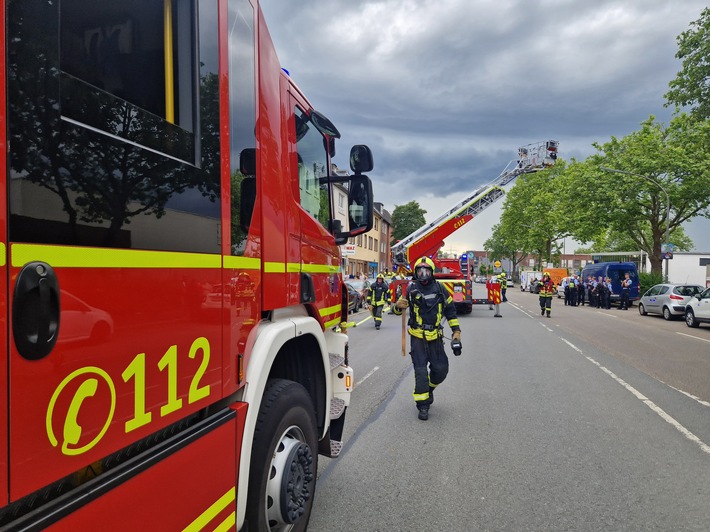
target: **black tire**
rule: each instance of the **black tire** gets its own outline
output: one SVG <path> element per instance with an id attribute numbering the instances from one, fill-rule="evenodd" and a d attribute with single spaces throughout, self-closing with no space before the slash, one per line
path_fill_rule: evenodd
<path id="1" fill-rule="evenodd" d="M 315 491 L 318 460 L 318 445 L 315 414 L 312 401 L 306 389 L 299 383 L 282 379 L 272 379 L 267 384 L 257 419 L 252 449 L 246 515 L 249 530 L 269 532 L 282 531 L 298 532 L 307 530 Z"/>
<path id="2" fill-rule="evenodd" d="M 668 321 L 672 320 L 674 317 L 671 313 L 668 307 L 664 306 L 662 310 L 662 314 L 664 319 Z"/>
<path id="3" fill-rule="evenodd" d="M 646 317 L 647 313 L 643 304 L 641 303 L 640 302 L 638 307 L 639 311 L 639 314 Z"/>
<path id="4" fill-rule="evenodd" d="M 685 317 L 685 321 L 687 326 L 693 328 L 698 328 L 700 323 L 696 320 L 693 312 L 692 309 L 687 309 L 686 312 Z"/>

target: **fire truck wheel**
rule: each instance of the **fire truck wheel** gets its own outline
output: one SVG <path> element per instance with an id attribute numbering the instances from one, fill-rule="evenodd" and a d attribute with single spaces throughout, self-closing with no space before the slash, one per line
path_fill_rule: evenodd
<path id="1" fill-rule="evenodd" d="M 317 469 L 318 449 L 315 412 L 309 394 L 301 384 L 283 379 L 274 379 L 268 381 L 257 419 L 252 450 L 246 517 L 250 530 L 269 531 L 306 531 L 315 490 Z"/>

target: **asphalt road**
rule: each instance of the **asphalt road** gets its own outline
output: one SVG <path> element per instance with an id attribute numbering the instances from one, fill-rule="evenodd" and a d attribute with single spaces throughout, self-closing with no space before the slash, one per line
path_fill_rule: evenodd
<path id="1" fill-rule="evenodd" d="M 351 364 L 356 372 L 356 387 L 347 416 L 345 449 L 338 459 L 320 459 L 318 485 L 309 531 L 334 531 L 611 530 L 710 530 L 710 326 L 690 330 L 682 321 L 665 322 L 661 317 L 639 315 L 636 306 L 628 311 L 564 307 L 562 300 L 554 299 L 551 319 L 540 316 L 537 296 L 509 288 L 509 302 L 502 306 L 503 319 L 495 319 L 486 306 L 477 306 L 472 314 L 460 317 L 464 350 L 462 357 L 450 356 L 450 374 L 437 390 L 429 421 L 419 421 L 412 397 L 413 375 L 409 358 L 401 355 L 401 318 L 385 314 L 382 330 L 376 331 L 366 311 L 350 317 L 358 326 L 350 329 Z"/>

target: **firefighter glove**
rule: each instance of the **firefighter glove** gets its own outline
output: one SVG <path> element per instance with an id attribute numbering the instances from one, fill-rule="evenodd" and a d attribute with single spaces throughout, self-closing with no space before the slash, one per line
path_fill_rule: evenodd
<path id="1" fill-rule="evenodd" d="M 401 298 L 396 302 L 395 307 L 401 310 L 404 309 L 406 309 L 408 306 L 408 302 L 405 298 Z"/>
<path id="2" fill-rule="evenodd" d="M 460 356 L 462 352 L 462 344 L 460 340 L 460 329 L 453 332 L 452 338 L 451 347 L 455 356 Z"/>

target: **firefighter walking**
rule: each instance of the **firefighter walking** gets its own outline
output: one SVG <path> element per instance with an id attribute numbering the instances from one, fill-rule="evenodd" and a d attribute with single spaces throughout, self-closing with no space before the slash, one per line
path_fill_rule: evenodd
<path id="1" fill-rule="evenodd" d="M 370 288 L 369 299 L 370 310 L 374 320 L 375 328 L 379 331 L 382 321 L 382 314 L 385 303 L 389 302 L 389 286 L 385 283 L 383 274 L 378 274 L 376 281 Z"/>
<path id="2" fill-rule="evenodd" d="M 418 411 L 418 419 L 428 420 L 430 407 L 434 399 L 433 392 L 446 378 L 449 368 L 448 358 L 444 348 L 442 318 L 445 317 L 452 332 L 452 347 L 456 356 L 461 355 L 460 329 L 453 300 L 446 291 L 434 278 L 434 265 L 432 260 L 427 257 L 422 257 L 414 264 L 414 280 L 407 286 L 406 297 L 398 300 L 395 305 L 395 314 L 400 315 L 409 306 L 408 330 L 410 337 L 411 354 L 415 377 L 415 386 L 413 395 Z"/>
<path id="3" fill-rule="evenodd" d="M 551 305 L 553 296 L 555 292 L 555 286 L 553 281 L 551 280 L 549 272 L 544 272 L 542 280 L 539 283 L 539 301 L 541 309 L 541 316 L 546 314 L 549 319 L 551 316 Z"/>

